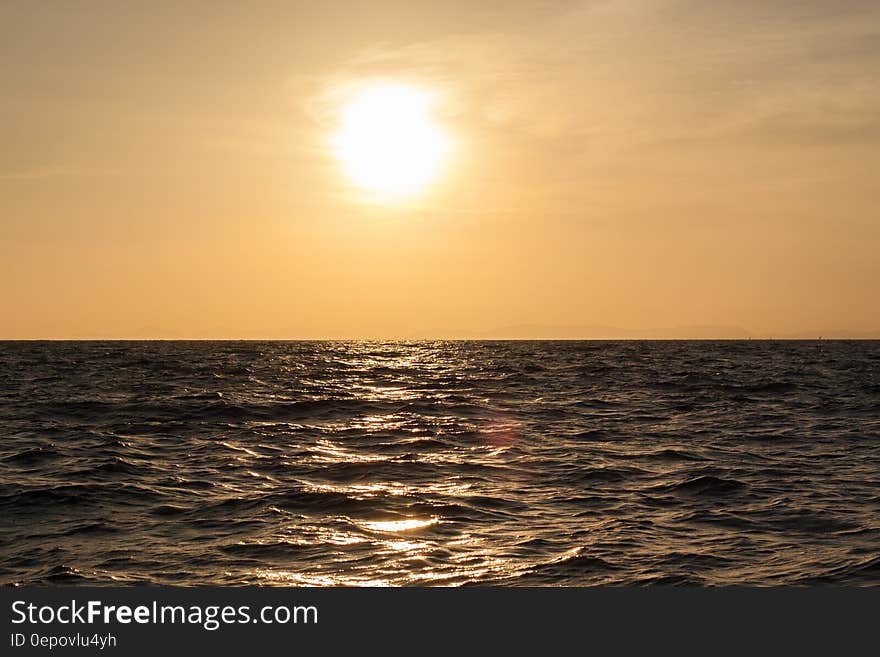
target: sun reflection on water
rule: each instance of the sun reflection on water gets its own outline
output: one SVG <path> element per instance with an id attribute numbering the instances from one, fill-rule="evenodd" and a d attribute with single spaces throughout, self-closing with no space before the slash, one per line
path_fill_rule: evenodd
<path id="1" fill-rule="evenodd" d="M 388 587 L 393 585 L 390 580 L 375 578 L 362 578 L 339 575 L 327 575 L 311 573 L 304 573 L 281 570 L 259 570 L 255 572 L 256 579 L 270 583 L 311 587 L 338 586 L 361 587 Z"/>
<path id="2" fill-rule="evenodd" d="M 511 529 L 517 521 L 500 506 L 499 489 L 529 487 L 533 475 L 519 463 L 527 434 L 518 412 L 504 400 L 484 396 L 462 400 L 474 391 L 469 377 L 486 378 L 483 369 L 461 375 L 462 362 L 452 353 L 416 343 L 404 351 L 399 345 L 357 344 L 335 349 L 327 380 L 312 377 L 308 381 L 308 399 L 329 404 L 315 413 L 284 424 L 287 443 L 280 450 L 284 466 L 290 469 L 292 490 L 280 498 L 281 507 L 266 540 L 266 559 L 245 576 L 267 584 L 310 586 L 396 586 L 408 584 L 454 586 L 477 580 L 510 578 L 526 562 L 494 547 L 487 536 L 501 524 Z M 263 473 L 261 454 L 242 453 L 243 461 L 254 473 Z M 271 433 L 274 425 L 259 428 Z"/>
<path id="3" fill-rule="evenodd" d="M 383 532 L 400 532 L 423 528 L 439 523 L 439 518 L 433 517 L 422 520 L 416 518 L 412 518 L 400 520 L 376 521 L 359 521 L 357 524 L 369 530 Z"/>

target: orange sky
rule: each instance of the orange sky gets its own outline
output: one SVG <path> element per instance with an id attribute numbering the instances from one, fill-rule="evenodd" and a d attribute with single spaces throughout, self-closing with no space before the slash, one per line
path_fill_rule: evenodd
<path id="1" fill-rule="evenodd" d="M 880 219 L 876 207 L 880 176 L 880 4 L 866 1 L 772 3 L 645 0 L 550 2 L 58 3 L 8 0 L 2 4 L 0 136 L 0 338 L 715 337 L 880 336 Z M 455 142 L 454 153 L 436 181 L 414 198 L 395 204 L 376 203 L 352 186 L 330 149 L 342 89 L 374 79 L 398 81 L 436 93 L 435 119 Z"/>

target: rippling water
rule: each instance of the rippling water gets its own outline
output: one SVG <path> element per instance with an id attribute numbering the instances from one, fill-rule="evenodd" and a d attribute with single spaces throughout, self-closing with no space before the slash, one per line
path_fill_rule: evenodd
<path id="1" fill-rule="evenodd" d="M 9 583 L 93 583 L 391 585 L 779 584 L 812 583 L 880 584 L 880 342 L 172 342 L 0 343 L 0 580 Z"/>

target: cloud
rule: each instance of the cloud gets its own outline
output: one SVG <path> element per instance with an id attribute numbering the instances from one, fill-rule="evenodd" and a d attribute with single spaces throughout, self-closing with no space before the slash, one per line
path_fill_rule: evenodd
<path id="1" fill-rule="evenodd" d="M 874 136 L 880 97 L 875 71 L 880 70 L 880 7 L 875 3 L 847 1 L 830 7 L 824 2 L 766 3 L 762 2 L 718 3 L 693 1 L 619 0 L 569 4 L 564 10 L 533 15 L 528 28 L 447 35 L 402 46 L 379 46 L 359 54 L 327 81 L 327 88 L 337 88 L 347 80 L 373 76 L 410 76 L 447 90 L 452 110 L 495 127 L 545 139 L 580 140 L 602 148 L 602 152 L 679 140 L 769 140 L 773 142 L 850 143 L 860 132 Z"/>

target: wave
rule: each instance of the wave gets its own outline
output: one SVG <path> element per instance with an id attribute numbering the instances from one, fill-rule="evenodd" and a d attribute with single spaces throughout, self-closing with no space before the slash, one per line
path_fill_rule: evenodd
<path id="1" fill-rule="evenodd" d="M 733 478 L 727 478 L 708 475 L 702 475 L 676 483 L 663 485 L 659 488 L 670 492 L 677 492 L 698 495 L 725 495 L 741 491 L 748 487 L 746 484 Z"/>

